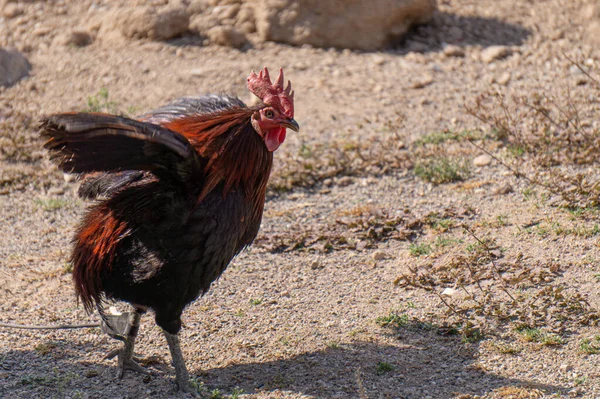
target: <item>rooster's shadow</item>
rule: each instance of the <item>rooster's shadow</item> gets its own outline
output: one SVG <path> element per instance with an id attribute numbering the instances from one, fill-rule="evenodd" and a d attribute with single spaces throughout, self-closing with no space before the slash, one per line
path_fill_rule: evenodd
<path id="1" fill-rule="evenodd" d="M 442 399 L 455 397 L 459 394 L 470 395 L 484 395 L 500 387 L 517 387 L 540 390 L 544 392 L 566 394 L 568 387 L 540 384 L 524 379 L 505 378 L 483 370 L 476 363 L 477 344 L 462 345 L 458 337 L 445 337 L 430 333 L 402 337 L 397 344 L 383 345 L 370 342 L 358 342 L 342 345 L 331 345 L 319 351 L 305 353 L 280 360 L 229 365 L 225 367 L 195 371 L 208 388 L 230 393 L 241 390 L 245 393 L 268 392 L 291 392 L 324 399 L 335 398 L 420 398 L 430 396 Z"/>

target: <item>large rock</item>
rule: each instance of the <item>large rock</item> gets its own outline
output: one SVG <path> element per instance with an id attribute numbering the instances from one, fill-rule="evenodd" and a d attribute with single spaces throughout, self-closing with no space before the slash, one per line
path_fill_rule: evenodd
<path id="1" fill-rule="evenodd" d="M 201 0 L 194 0 L 187 9 L 191 17 L 189 26 L 190 30 L 197 33 L 201 36 L 207 38 L 211 43 L 235 47 L 242 47 L 247 41 L 247 34 L 251 34 L 255 32 L 254 11 L 253 6 L 241 0 L 215 0 L 211 1 Z"/>
<path id="2" fill-rule="evenodd" d="M 596 1 L 593 1 L 582 8 L 581 14 L 584 20 L 583 26 L 585 27 L 583 37 L 584 41 L 592 45 L 596 46 L 600 45 L 600 2 Z"/>
<path id="3" fill-rule="evenodd" d="M 31 66 L 27 59 L 19 52 L 15 51 L 0 49 L 0 86 L 4 86 L 8 87 L 11 86 L 21 79 L 28 76 Z"/>
<path id="4" fill-rule="evenodd" d="M 105 15 L 101 22 L 99 37 L 118 33 L 127 38 L 134 38 L 138 39 L 145 38 L 158 41 L 171 39 L 181 35 L 187 31 L 189 26 L 189 16 L 185 7 L 166 7 L 158 8 L 151 6 L 132 6 L 134 7 L 118 8 L 113 10 Z"/>
<path id="5" fill-rule="evenodd" d="M 253 5 L 255 18 L 256 28 L 262 40 L 281 42 L 296 45 L 308 44 L 319 47 L 333 47 L 363 50 L 375 50 L 390 46 L 405 34 L 412 25 L 426 22 L 430 20 L 436 8 L 436 0 L 269 0 L 246 0 Z"/>

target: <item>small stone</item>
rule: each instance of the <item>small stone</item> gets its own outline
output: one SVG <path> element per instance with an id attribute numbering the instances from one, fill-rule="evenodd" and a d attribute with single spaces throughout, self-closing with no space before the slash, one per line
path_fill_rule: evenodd
<path id="1" fill-rule="evenodd" d="M 492 157 L 486 154 L 481 154 L 483 155 L 478 156 L 473 160 L 473 164 L 478 167 L 482 167 L 487 166 L 492 163 Z"/>
<path id="2" fill-rule="evenodd" d="M 60 195 L 64 194 L 64 189 L 59 187 L 52 187 L 48 190 L 48 194 L 51 195 Z"/>
<path id="3" fill-rule="evenodd" d="M 90 369 L 85 372 L 85 377 L 90 378 L 100 375 L 98 371 L 93 369 Z"/>
<path id="4" fill-rule="evenodd" d="M 66 183 L 70 183 L 73 182 L 77 180 L 77 176 L 76 174 L 64 173 L 63 174 L 63 178 Z"/>
<path id="5" fill-rule="evenodd" d="M 83 47 L 88 45 L 92 43 L 93 39 L 89 32 L 82 30 L 74 30 L 69 33 L 62 38 L 63 45 L 72 45 L 78 47 Z"/>
<path id="6" fill-rule="evenodd" d="M 52 30 L 52 28 L 45 26 L 41 26 L 39 27 L 34 29 L 31 33 L 33 36 L 39 36 L 37 37 L 45 36 L 51 32 Z"/>
<path id="7" fill-rule="evenodd" d="M 373 63 L 376 65 L 383 65 L 385 62 L 386 64 L 386 60 L 383 56 L 377 55 L 373 57 Z"/>
<path id="8" fill-rule="evenodd" d="M 197 69 L 193 69 L 190 71 L 190 75 L 194 77 L 201 77 L 203 76 L 205 72 L 204 69 L 198 68 Z"/>
<path id="9" fill-rule="evenodd" d="M 458 292 L 458 290 L 450 288 L 445 288 L 447 289 L 444 289 L 441 295 L 450 296 L 450 297 L 455 296 Z"/>
<path id="10" fill-rule="evenodd" d="M 31 65 L 27 59 L 20 53 L 16 51 L 9 51 L 0 48 L 0 87 L 4 86 L 9 87 L 21 79 L 28 76 L 29 70 L 31 69 Z"/>
<path id="11" fill-rule="evenodd" d="M 319 261 L 318 260 L 314 260 L 311 264 L 310 266 L 312 270 L 316 270 L 317 269 L 321 267 L 319 266 L 321 266 Z"/>
<path id="12" fill-rule="evenodd" d="M 344 177 L 339 178 L 336 183 L 341 187 L 344 187 L 349 185 L 353 183 L 353 179 L 352 178 L 348 176 L 344 176 Z"/>
<path id="13" fill-rule="evenodd" d="M 453 26 L 449 29 L 448 34 L 449 38 L 453 39 L 454 40 L 459 40 L 463 38 L 464 34 L 462 30 L 462 29 L 457 26 Z"/>
<path id="14" fill-rule="evenodd" d="M 564 363 L 559 366 L 559 370 L 562 372 L 568 372 L 574 369 L 573 368 L 571 365 Z"/>
<path id="15" fill-rule="evenodd" d="M 505 72 L 496 80 L 497 82 L 498 83 L 504 86 L 508 84 L 511 78 L 511 76 L 510 72 Z"/>
<path id="16" fill-rule="evenodd" d="M 514 189 L 511 184 L 506 184 L 495 188 L 492 193 L 495 195 L 505 195 L 513 192 L 515 190 Z"/>
<path id="17" fill-rule="evenodd" d="M 575 80 L 575 84 L 578 86 L 586 85 L 588 82 L 588 80 L 586 76 L 578 76 Z"/>
<path id="18" fill-rule="evenodd" d="M 512 51 L 509 47 L 505 46 L 490 46 L 481 51 L 481 58 L 484 62 L 489 63 L 506 57 L 512 53 Z"/>
<path id="19" fill-rule="evenodd" d="M 598 5 L 594 3 L 591 3 L 582 8 L 580 14 L 581 12 L 581 17 L 586 20 L 592 20 L 596 18 L 600 17 L 600 6 L 596 6 Z"/>
<path id="20" fill-rule="evenodd" d="M 356 248 L 358 250 L 362 250 L 366 249 L 366 248 L 368 244 L 366 241 L 359 241 L 358 243 L 357 241 Z"/>
<path id="21" fill-rule="evenodd" d="M 443 50 L 444 55 L 445 55 L 449 57 L 464 57 L 465 53 L 464 49 L 462 47 L 455 45 L 446 45 Z"/>
<path id="22" fill-rule="evenodd" d="M 433 78 L 430 74 L 419 79 L 412 83 L 411 88 L 416 89 L 421 89 L 433 83 Z"/>
<path id="23" fill-rule="evenodd" d="M 3 16 L 9 19 L 15 18 L 23 13 L 23 9 L 20 4 L 16 3 L 12 3 L 8 2 L 5 6 L 3 10 Z"/>
<path id="24" fill-rule="evenodd" d="M 381 251 L 376 251 L 376 252 L 372 254 L 372 256 L 373 260 L 378 261 L 379 261 L 383 260 L 387 258 L 387 254 L 385 252 Z"/>
<path id="25" fill-rule="evenodd" d="M 288 291 L 284 291 L 279 294 L 283 297 L 288 297 L 289 299 L 290 295 L 290 292 Z"/>
<path id="26" fill-rule="evenodd" d="M 247 43 L 247 39 L 244 33 L 233 27 L 229 26 L 216 26 L 207 31 L 207 36 L 213 44 L 214 44 L 236 48 L 241 48 Z"/>

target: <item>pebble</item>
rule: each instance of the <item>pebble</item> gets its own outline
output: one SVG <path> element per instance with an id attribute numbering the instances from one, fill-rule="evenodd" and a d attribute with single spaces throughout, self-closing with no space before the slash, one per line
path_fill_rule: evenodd
<path id="1" fill-rule="evenodd" d="M 373 260 L 378 261 L 379 261 L 383 260 L 387 258 L 387 254 L 385 252 L 381 251 L 376 251 L 376 252 L 372 254 L 372 256 Z"/>
<path id="2" fill-rule="evenodd" d="M 386 59 L 382 56 L 381 55 L 377 55 L 373 57 L 373 63 L 376 65 L 383 65 L 385 62 L 386 64 Z"/>
<path id="3" fill-rule="evenodd" d="M 319 261 L 318 260 L 314 260 L 311 264 L 310 266 L 312 270 L 316 270 L 317 269 L 321 267 L 319 266 L 321 266 Z"/>
<path id="4" fill-rule="evenodd" d="M 510 72 L 505 72 L 497 78 L 496 82 L 504 86 L 508 84 L 511 79 L 511 75 Z"/>
<path id="5" fill-rule="evenodd" d="M 458 290 L 450 288 L 447 288 L 442 291 L 442 295 L 449 296 L 455 296 L 458 292 Z"/>
<path id="6" fill-rule="evenodd" d="M 64 194 L 64 189 L 60 187 L 52 187 L 48 190 L 48 194 L 51 195 L 60 195 Z"/>
<path id="7" fill-rule="evenodd" d="M 93 39 L 89 32 L 82 30 L 73 30 L 65 39 L 65 43 L 63 44 L 69 45 L 73 45 L 77 47 L 83 47 L 88 45 L 92 43 Z"/>
<path id="8" fill-rule="evenodd" d="M 63 178 L 65 182 L 69 183 L 73 182 L 77 180 L 77 176 L 76 174 L 64 173 L 63 174 Z"/>
<path id="9" fill-rule="evenodd" d="M 351 177 L 346 176 L 339 178 L 337 181 L 337 185 L 341 186 L 339 187 L 344 187 L 349 185 L 353 183 L 353 179 Z"/>
<path id="10" fill-rule="evenodd" d="M 482 167 L 487 166 L 492 163 L 492 159 L 491 155 L 483 154 L 478 156 L 473 160 L 473 164 L 478 167 Z"/>
<path id="11" fill-rule="evenodd" d="M 559 366 L 559 370 L 562 372 L 567 372 L 573 370 L 573 367 L 571 365 L 564 363 Z"/>
<path id="12" fill-rule="evenodd" d="M 428 75 L 419 79 L 412 83 L 411 88 L 416 89 L 420 89 L 425 87 L 433 83 L 434 80 L 432 76 Z"/>
<path id="13" fill-rule="evenodd" d="M 34 36 L 44 36 L 50 33 L 52 30 L 50 27 L 42 26 L 33 30 L 31 33 Z"/>
<path id="14" fill-rule="evenodd" d="M 507 184 L 500 186 L 495 188 L 492 193 L 495 195 L 505 195 L 513 192 L 514 190 L 513 186 L 507 183 Z"/>
<path id="15" fill-rule="evenodd" d="M 15 3 L 7 3 L 4 8 L 3 11 L 3 16 L 9 19 L 11 19 L 20 15 L 24 12 L 22 8 L 19 4 Z"/>
<path id="16" fill-rule="evenodd" d="M 446 45 L 443 50 L 444 55 L 445 55 L 449 57 L 464 57 L 465 53 L 464 49 L 462 47 L 455 45 Z"/>
<path id="17" fill-rule="evenodd" d="M 481 58 L 484 62 L 489 63 L 506 57 L 512 53 L 512 51 L 509 47 L 505 46 L 491 46 L 481 51 Z"/>

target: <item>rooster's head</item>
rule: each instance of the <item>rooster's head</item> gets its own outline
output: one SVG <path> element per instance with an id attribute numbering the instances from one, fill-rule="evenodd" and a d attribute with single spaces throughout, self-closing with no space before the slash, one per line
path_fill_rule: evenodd
<path id="1" fill-rule="evenodd" d="M 291 88 L 291 84 L 288 80 L 286 87 L 284 89 L 284 76 L 281 68 L 275 84 L 271 82 L 267 68 L 266 67 L 257 74 L 253 71 L 247 79 L 248 89 L 259 98 L 262 100 L 263 105 L 256 110 L 252 116 L 252 125 L 257 132 L 263 139 L 268 150 L 272 152 L 276 150 L 286 138 L 286 127 L 298 132 L 299 128 L 298 123 L 293 119 L 294 113 L 294 109 L 293 102 L 294 94 Z"/>

